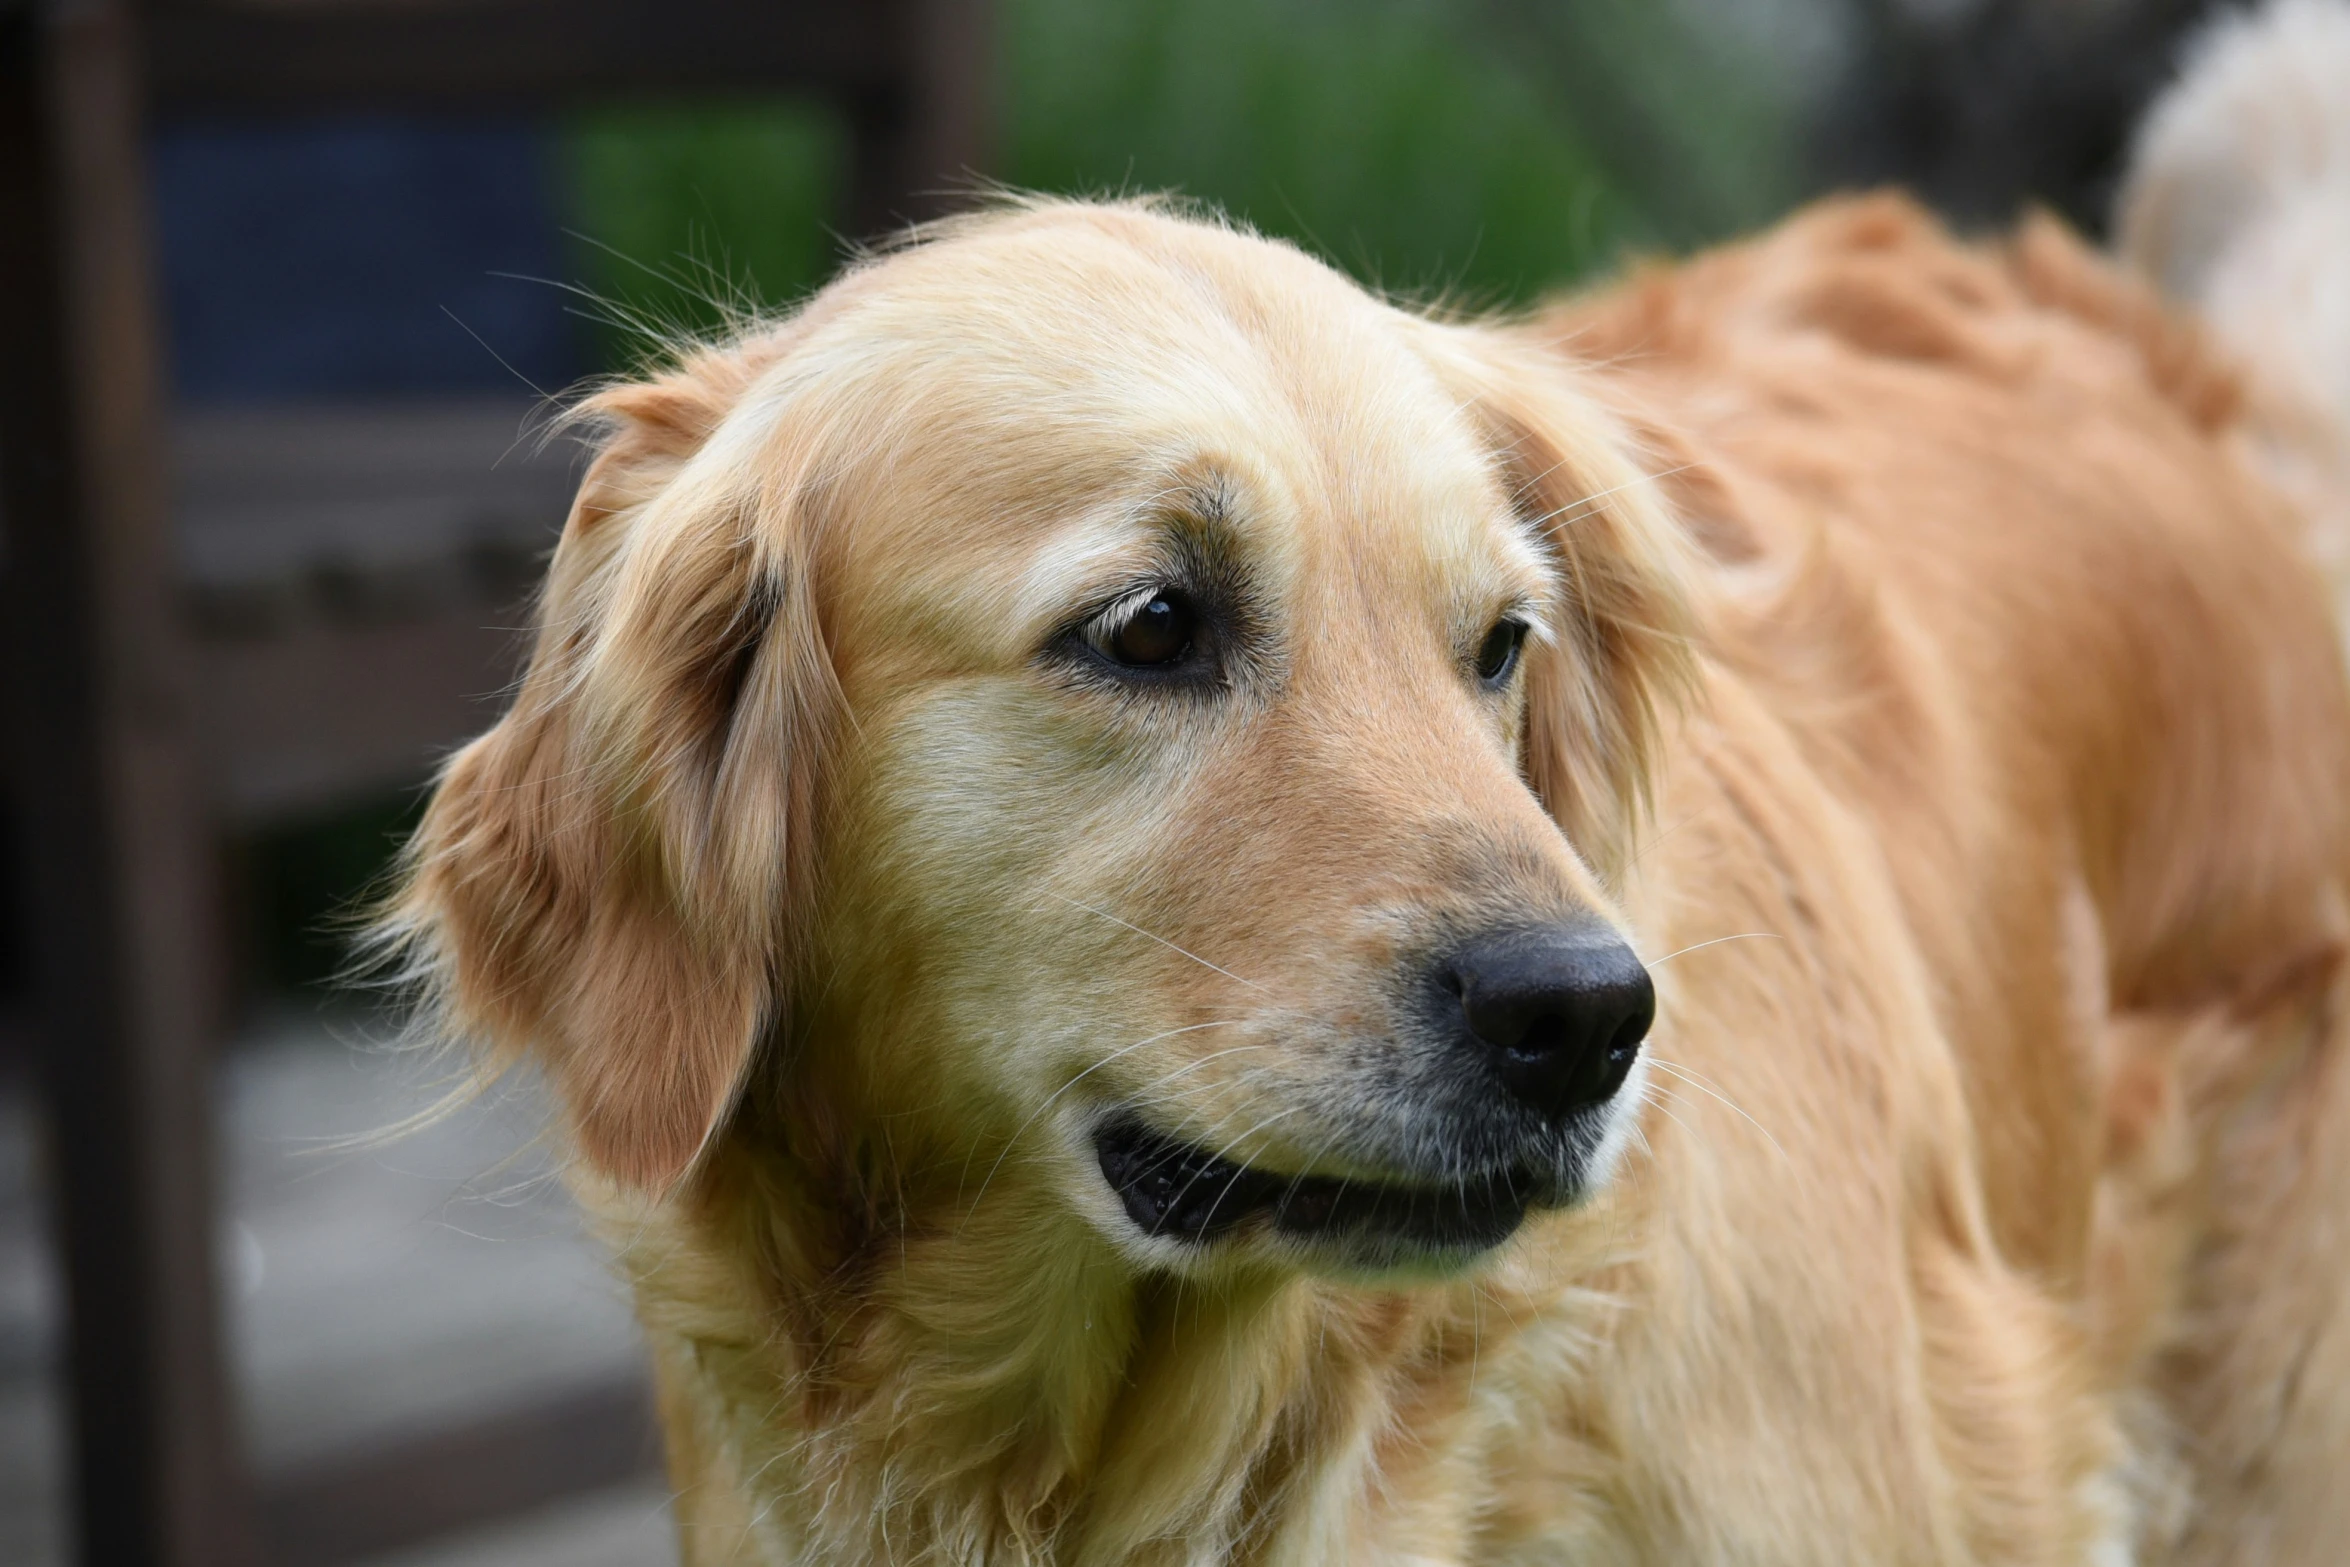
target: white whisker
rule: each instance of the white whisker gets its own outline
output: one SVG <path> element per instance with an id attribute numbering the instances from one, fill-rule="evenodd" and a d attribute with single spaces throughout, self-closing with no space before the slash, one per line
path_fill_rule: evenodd
<path id="1" fill-rule="evenodd" d="M 1064 1095 L 1094 1073 L 1139 1049 L 1182 1034 L 1217 1027 L 1234 1026 L 1241 1020 L 1217 1020 L 1169 1030 L 1147 1037 L 1106 1055 L 1078 1073 L 1056 1090 L 1025 1119 L 1006 1142 L 984 1178 L 979 1191 L 965 1209 L 966 1220 L 984 1196 L 988 1186 L 1021 1137 Z M 1242 1046 L 1235 1049 L 1249 1049 L 1262 1047 Z"/>
<path id="2" fill-rule="evenodd" d="M 1571 523 L 1588 514 L 1609 497 L 1644 484 L 1657 482 L 1695 467 L 1696 463 L 1683 463 L 1652 473 L 1643 473 L 1630 480 L 1587 495 L 1530 520 L 1539 529 L 1555 523 Z"/>
<path id="3" fill-rule="evenodd" d="M 1794 1162 L 1784 1148 L 1765 1126 L 1742 1107 L 1701 1080 L 1693 1073 L 1651 1053 L 1649 1059 L 1652 1065 L 1714 1099 L 1745 1120 L 1764 1136 L 1783 1159 Z"/>
<path id="4" fill-rule="evenodd" d="M 1178 944 L 1106 911 L 1056 893 L 1050 893 L 1053 897 L 1160 944 L 1202 966 L 1264 993 L 1266 987 L 1235 973 L 1182 947 Z"/>
<path id="5" fill-rule="evenodd" d="M 1685 954 L 1723 943 L 1744 939 L 1762 939 L 1785 940 L 1776 933 L 1762 932 L 1746 932 L 1727 935 L 1691 944 L 1652 960 L 1644 961 L 1643 967 L 1652 969 Z"/>

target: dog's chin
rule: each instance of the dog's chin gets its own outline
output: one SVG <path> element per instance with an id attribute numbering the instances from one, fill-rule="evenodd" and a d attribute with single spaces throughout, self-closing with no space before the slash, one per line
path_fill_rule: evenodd
<path id="1" fill-rule="evenodd" d="M 1295 1174 L 1239 1163 L 1156 1130 L 1134 1115 L 1120 1114 L 1101 1122 L 1092 1132 L 1094 1161 L 1125 1219 L 1153 1255 L 1178 1264 L 1241 1249 L 1313 1271 L 1340 1276 L 1448 1276 L 1473 1268 L 1514 1236 L 1533 1212 L 1573 1204 L 1581 1194 L 1580 1183 L 1530 1163 L 1449 1180 L 1367 1179 Z"/>

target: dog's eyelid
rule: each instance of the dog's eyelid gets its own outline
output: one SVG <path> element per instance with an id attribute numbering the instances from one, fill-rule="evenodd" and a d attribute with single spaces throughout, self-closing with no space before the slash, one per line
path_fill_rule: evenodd
<path id="1" fill-rule="evenodd" d="M 1556 634 L 1544 605 L 1530 598 L 1519 597 L 1506 601 L 1464 626 L 1464 641 L 1473 646 L 1497 627 L 1505 623 L 1517 625 L 1524 643 L 1548 646 L 1555 644 Z"/>
<path id="2" fill-rule="evenodd" d="M 1183 590 L 1175 584 L 1154 581 L 1131 588 L 1089 617 L 1088 624 L 1111 633 L 1121 628 L 1156 598 L 1170 593 L 1182 594 Z"/>
<path id="3" fill-rule="evenodd" d="M 1112 643 L 1131 623 L 1155 602 L 1166 598 L 1188 605 L 1194 597 L 1176 584 L 1160 581 L 1152 581 L 1129 588 L 1102 607 L 1085 616 L 1076 629 L 1077 635 L 1097 652 L 1109 655 Z"/>
<path id="4" fill-rule="evenodd" d="M 1058 617 L 1047 639 L 1048 646 L 1073 637 L 1091 641 L 1095 636 L 1112 634 L 1142 610 L 1156 597 L 1173 592 L 1191 600 L 1197 597 L 1179 577 L 1165 570 L 1154 569 L 1127 574 L 1113 586 L 1091 592 L 1079 600 L 1079 607 Z"/>

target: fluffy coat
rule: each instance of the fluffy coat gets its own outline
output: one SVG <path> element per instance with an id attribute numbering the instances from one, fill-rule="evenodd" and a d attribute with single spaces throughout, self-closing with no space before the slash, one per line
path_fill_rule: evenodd
<path id="1" fill-rule="evenodd" d="M 1760 239 L 1502 324 L 1437 321 L 1380 303 L 1286 247 L 1150 206 L 1029 203 L 950 225 L 856 269 L 799 313 L 594 400 L 608 431 L 553 564 L 532 666 L 510 714 L 448 767 L 390 919 L 453 1030 L 547 1074 L 652 1343 L 689 1562 L 2320 1562 L 2350 1530 L 2350 1264 L 2331 1240 L 2350 1206 L 2350 1073 L 2343 1029 L 2350 692 L 2299 514 L 2254 473 L 2239 377 L 2194 329 L 2049 224 L 1969 247 L 1896 198 L 1825 204 Z M 1375 997 L 1425 928 L 1530 907 L 1584 910 L 1633 938 L 1658 984 L 1658 1021 L 1589 1189 L 1472 1266 L 1362 1274 L 1298 1264 L 1251 1238 L 1181 1254 L 1123 1224 L 1085 1141 L 1102 1105 L 1137 1105 L 1248 1163 L 1364 1176 L 1365 1085 L 1401 1034 Z M 1113 691 L 1056 652 L 1072 615 L 1173 548 L 1230 560 L 1248 643 L 1213 699 Z M 1511 604 L 1532 619 L 1525 671 L 1498 696 L 1462 677 L 1461 652 Z"/>

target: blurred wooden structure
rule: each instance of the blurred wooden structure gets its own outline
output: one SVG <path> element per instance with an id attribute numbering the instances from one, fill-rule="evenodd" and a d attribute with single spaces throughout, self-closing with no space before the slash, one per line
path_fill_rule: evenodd
<path id="1" fill-rule="evenodd" d="M 385 635 L 365 626 L 225 648 L 187 621 L 165 518 L 163 393 L 143 166 L 143 123 L 155 113 L 548 107 L 614 96 L 811 92 L 840 106 L 855 148 L 845 229 L 864 236 L 933 212 L 985 156 L 988 16 L 978 0 L 0 0 L 0 613 L 5 615 L 7 802 L 20 839 L 12 889 L 29 956 L 21 1029 L 39 1060 L 59 1197 L 55 1228 L 66 1281 L 74 1532 L 90 1567 L 254 1567 L 348 1558 L 417 1532 L 524 1505 L 634 1463 L 641 1412 L 606 1396 L 278 1486 L 262 1506 L 239 1458 L 222 1359 L 214 1244 L 210 1061 L 224 1000 L 216 858 L 221 810 L 289 810 L 379 764 L 384 748 L 443 741 L 511 644 L 473 616 Z M 360 670 L 403 693 L 388 703 L 343 682 Z M 628 1423 L 629 1437 L 561 1441 L 598 1424 Z M 212 746 L 201 731 L 226 725 L 241 743 Z"/>

